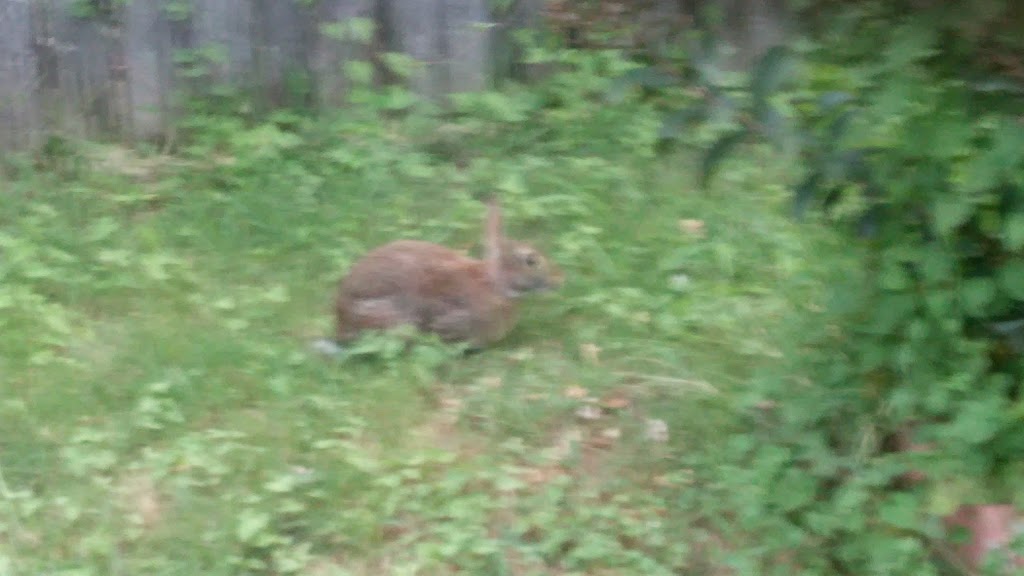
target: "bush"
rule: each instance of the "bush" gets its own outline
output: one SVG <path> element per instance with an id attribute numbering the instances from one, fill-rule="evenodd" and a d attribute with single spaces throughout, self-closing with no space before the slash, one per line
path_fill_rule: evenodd
<path id="1" fill-rule="evenodd" d="M 970 554 L 951 555 L 949 541 L 957 539 L 956 520 L 992 504 L 1022 505 L 1024 434 L 1021 385 L 1024 370 L 1024 132 L 1021 122 L 1024 86 L 1008 72 L 1004 62 L 1021 62 L 1019 40 L 1000 35 L 1006 21 L 1022 22 L 1010 3 L 990 3 L 969 14 L 960 6 L 921 9 L 909 14 L 897 3 L 854 2 L 825 12 L 832 28 L 801 52 L 769 50 L 744 87 L 729 86 L 698 53 L 693 64 L 702 100 L 666 112 L 664 135 L 679 136 L 683 120 L 705 119 L 721 136 L 705 151 L 704 181 L 743 144 L 761 138 L 798 157 L 805 173 L 793 187 L 794 208 L 799 215 L 814 207 L 836 224 L 850 225 L 851 244 L 861 255 L 861 269 L 838 279 L 828 311 L 807 316 L 800 325 L 812 336 L 795 341 L 786 374 L 767 374 L 756 383 L 749 399 L 746 431 L 732 439 L 722 467 L 708 475 L 710 498 L 699 500 L 707 515 L 724 521 L 716 528 L 741 541 L 757 540 L 757 545 L 729 553 L 740 573 L 804 572 L 826 574 L 929 574 L 977 559 Z M 686 75 L 644 68 L 622 80 L 654 90 L 670 105 L 674 100 L 661 88 Z M 959 521 L 978 542 L 984 537 L 978 520 Z M 998 536 L 1008 536 L 1009 524 L 994 526 Z"/>

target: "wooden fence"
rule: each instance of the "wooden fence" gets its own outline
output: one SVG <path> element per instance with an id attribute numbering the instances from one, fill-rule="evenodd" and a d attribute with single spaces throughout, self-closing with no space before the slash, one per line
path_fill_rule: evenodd
<path id="1" fill-rule="evenodd" d="M 344 100 L 348 84 L 345 63 L 387 51 L 404 52 L 421 63 L 411 80 L 416 91 L 428 96 L 484 88 L 488 81 L 496 32 L 486 0 L 161 0 L 0 0 L 0 148 L 18 148 L 37 143 L 43 131 L 55 129 L 78 135 L 116 134 L 139 138 L 158 137 L 167 130 L 183 91 L 227 85 L 249 90 L 257 100 L 271 105 L 303 100 L 305 104 L 340 105 Z"/>
<path id="2" fill-rule="evenodd" d="M 350 83 L 346 63 L 372 60 L 387 52 L 404 53 L 419 63 L 410 79 L 413 90 L 428 97 L 486 88 L 501 54 L 508 56 L 512 31 L 535 25 L 546 6 L 573 4 L 572 0 L 516 0 L 500 3 L 493 0 L 0 0 L 0 150 L 34 146 L 49 130 L 83 137 L 116 136 L 126 139 L 154 139 L 168 134 L 183 93 L 228 86 L 245 91 L 256 105 L 302 104 L 330 107 L 343 105 Z M 642 0 L 655 6 L 653 21 L 666 22 L 665 13 L 702 2 L 717 2 L 735 15 L 758 14 L 753 9 L 779 0 Z M 656 23 L 640 24 L 649 31 Z"/>

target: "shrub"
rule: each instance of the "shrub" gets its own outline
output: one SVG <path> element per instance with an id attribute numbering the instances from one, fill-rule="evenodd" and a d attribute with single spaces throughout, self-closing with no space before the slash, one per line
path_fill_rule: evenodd
<path id="1" fill-rule="evenodd" d="M 758 544 L 730 554 L 741 573 L 781 573 L 798 567 L 808 574 L 930 574 L 972 558 L 950 554 L 948 540 L 956 540 L 955 522 L 995 544 L 1010 531 L 1007 522 L 995 527 L 996 539 L 984 535 L 980 520 L 962 520 L 989 504 L 1020 505 L 1024 434 L 1021 385 L 1024 374 L 1024 130 L 1021 121 L 1024 86 L 1007 71 L 1006 61 L 1021 62 L 1019 41 L 1000 34 L 1005 21 L 1022 22 L 1010 3 L 995 2 L 968 14 L 962 6 L 921 8 L 909 14 L 899 3 L 854 2 L 827 11 L 831 29 L 799 52 L 776 48 L 766 54 L 744 87 L 729 86 L 699 54 L 692 63 L 702 100 L 667 111 L 664 135 L 679 136 L 681 120 L 708 119 L 721 136 L 705 151 L 704 183 L 743 144 L 761 138 L 796 156 L 804 173 L 792 188 L 796 213 L 818 208 L 834 223 L 850 226 L 851 246 L 862 253 L 861 269 L 836 282 L 830 309 L 805 319 L 814 329 L 794 345 L 788 374 L 769 374 L 756 382 L 746 409 L 748 427 L 731 442 L 720 473 L 709 473 L 714 501 L 700 500 L 710 516 L 725 520 L 718 529 Z M 640 84 L 664 97 L 677 72 L 641 68 L 622 80 L 628 85 Z"/>

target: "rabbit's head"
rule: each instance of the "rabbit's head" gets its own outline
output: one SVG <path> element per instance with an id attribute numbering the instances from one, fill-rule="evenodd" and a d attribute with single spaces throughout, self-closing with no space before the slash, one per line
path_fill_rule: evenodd
<path id="1" fill-rule="evenodd" d="M 504 239 L 501 243 L 500 265 L 501 269 L 501 281 L 506 297 L 517 297 L 529 293 L 557 289 L 564 283 L 564 276 L 562 272 L 557 266 L 531 245 L 519 241 Z"/>
<path id="2" fill-rule="evenodd" d="M 555 289 L 561 287 L 564 282 L 564 276 L 561 270 L 538 250 L 527 243 L 506 238 L 503 233 L 501 209 L 496 200 L 492 199 L 488 204 L 488 214 L 484 240 L 485 256 L 489 274 L 496 286 L 500 286 L 506 297 L 513 298 L 529 293 Z"/>

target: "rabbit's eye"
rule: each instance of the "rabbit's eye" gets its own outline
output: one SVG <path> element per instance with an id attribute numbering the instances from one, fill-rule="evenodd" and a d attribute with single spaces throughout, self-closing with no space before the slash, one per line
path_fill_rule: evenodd
<path id="1" fill-rule="evenodd" d="M 536 267 L 539 263 L 539 259 L 535 253 L 529 253 L 525 255 L 524 260 L 528 267 Z"/>

